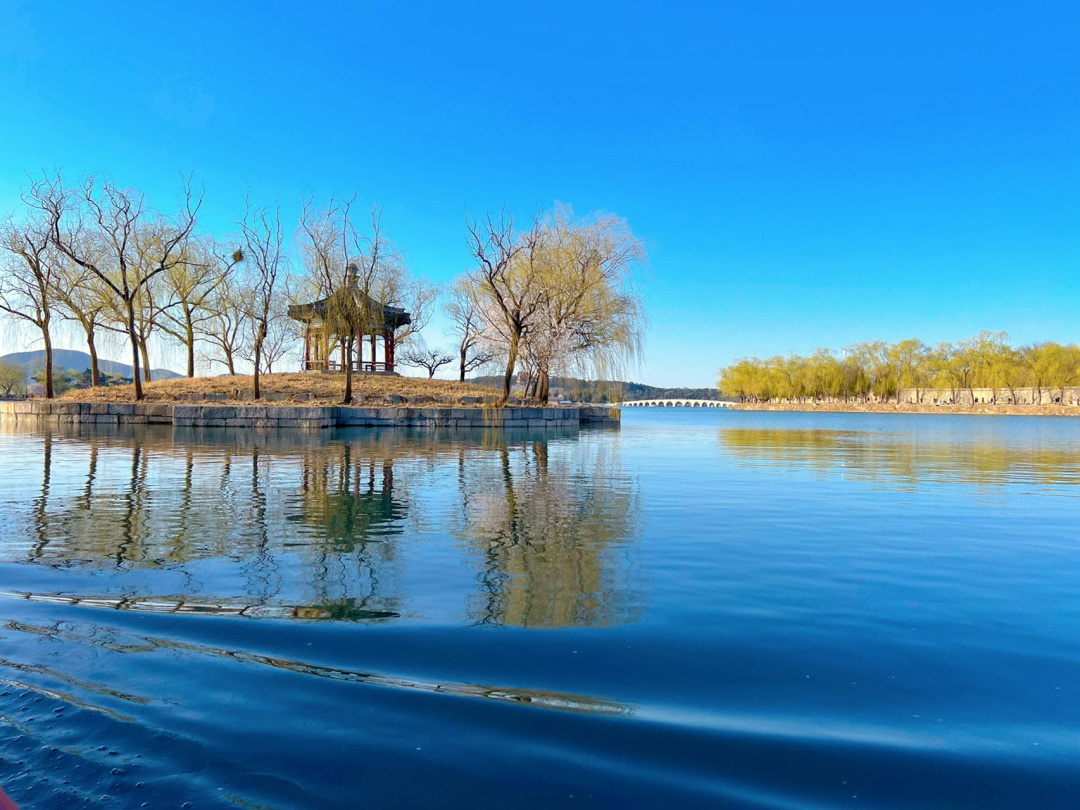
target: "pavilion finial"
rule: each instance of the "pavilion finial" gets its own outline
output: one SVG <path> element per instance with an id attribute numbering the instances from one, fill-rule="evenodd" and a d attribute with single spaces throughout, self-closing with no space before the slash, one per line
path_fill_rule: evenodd
<path id="1" fill-rule="evenodd" d="M 359 268 L 355 262 L 348 262 L 346 270 L 346 286 L 355 290 L 358 286 Z"/>

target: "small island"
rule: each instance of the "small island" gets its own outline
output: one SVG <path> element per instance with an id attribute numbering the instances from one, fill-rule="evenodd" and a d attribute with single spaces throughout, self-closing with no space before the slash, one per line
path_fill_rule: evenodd
<path id="1" fill-rule="evenodd" d="M 262 428 L 395 427 L 575 429 L 582 425 L 618 426 L 620 409 L 582 405 L 571 406 L 524 404 L 515 396 L 499 406 L 499 392 L 473 383 L 382 374 L 357 374 L 353 381 L 352 405 L 341 404 L 346 379 L 343 373 L 304 372 L 261 374 L 260 400 L 252 400 L 252 377 L 242 375 L 174 379 L 145 383 L 142 400 L 136 400 L 134 384 L 71 390 L 53 399 L 0 401 L 0 418 L 16 421 L 45 420 L 69 424 L 169 424 L 179 427 L 239 427 Z"/>

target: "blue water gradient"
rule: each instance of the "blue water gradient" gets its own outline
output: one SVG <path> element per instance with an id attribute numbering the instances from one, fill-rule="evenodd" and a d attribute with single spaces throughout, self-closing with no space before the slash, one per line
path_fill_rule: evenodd
<path id="1" fill-rule="evenodd" d="M 756 413 L 668 409 L 625 411 L 623 428 L 561 435 L 358 430 L 260 434 L 182 429 L 0 426 L 0 784 L 23 807 L 463 807 L 997 808 L 1080 807 L 1080 420 L 1048 418 Z"/>

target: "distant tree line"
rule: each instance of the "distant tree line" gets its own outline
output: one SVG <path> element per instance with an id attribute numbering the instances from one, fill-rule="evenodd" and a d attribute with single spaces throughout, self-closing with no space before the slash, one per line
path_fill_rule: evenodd
<path id="1" fill-rule="evenodd" d="M 947 391 L 952 402 L 960 402 L 962 391 L 974 402 L 974 389 L 989 389 L 994 404 L 1003 398 L 1017 403 L 1019 389 L 1032 388 L 1039 402 L 1046 390 L 1064 401 L 1065 388 L 1080 384 L 1080 346 L 1049 342 L 1013 347 L 1006 332 L 985 331 L 957 343 L 944 342 L 931 346 L 916 338 L 890 343 L 873 341 L 851 345 L 838 354 L 822 348 L 807 357 L 797 355 L 742 359 L 719 371 L 718 390 L 723 394 L 744 401 L 876 401 L 899 400 L 901 390 L 912 390 L 916 402 L 930 389 Z"/>
<path id="2" fill-rule="evenodd" d="M 333 197 L 323 206 L 308 198 L 290 243 L 276 205 L 256 205 L 246 198 L 233 233 L 222 237 L 199 230 L 202 195 L 186 177 L 180 186 L 176 204 L 169 213 L 152 207 L 141 192 L 94 174 L 71 184 L 57 174 L 34 179 L 22 195 L 22 211 L 0 227 L 0 314 L 41 339 L 46 363 L 41 375 L 47 398 L 56 393 L 52 346 L 61 323 L 80 332 L 89 353 L 91 385 L 102 384 L 97 352 L 101 341 L 128 344 L 136 399 L 144 398 L 143 384 L 151 379 L 149 346 L 172 346 L 184 352 L 187 377 L 196 375 L 197 363 L 235 375 L 241 364 L 253 370 L 253 396 L 260 396 L 260 374 L 271 373 L 299 345 L 304 327 L 286 316 L 290 304 L 325 299 L 327 322 L 335 336 L 329 351 L 341 350 L 345 360 L 345 402 L 351 401 L 353 361 L 364 335 L 373 334 L 387 305 L 409 311 L 412 322 L 398 332 L 401 362 L 434 373 L 456 360 L 459 377 L 493 364 L 504 368 L 501 401 L 506 402 L 517 369 L 525 370 L 525 395 L 546 403 L 553 373 L 583 370 L 611 372 L 639 353 L 645 317 L 631 281 L 645 260 L 644 246 L 621 219 L 607 214 L 578 219 L 567 206 L 536 214 L 522 230 L 508 213 L 467 222 L 467 245 L 475 263 L 450 288 L 444 308 L 455 340 L 453 352 L 427 346 L 417 333 L 429 322 L 440 291 L 408 273 L 402 253 L 385 237 L 378 208 L 358 222 L 352 198 Z"/>

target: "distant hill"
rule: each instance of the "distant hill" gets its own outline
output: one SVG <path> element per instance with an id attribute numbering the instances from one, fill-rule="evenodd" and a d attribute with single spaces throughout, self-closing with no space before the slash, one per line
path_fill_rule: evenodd
<path id="1" fill-rule="evenodd" d="M 722 396 L 716 388 L 697 388 L 683 387 L 667 388 L 648 385 L 641 383 L 621 381 L 586 380 L 575 378 L 554 377 L 551 381 L 551 398 L 569 399 L 576 401 L 597 403 L 672 398 L 710 400 L 723 400 L 728 398 Z M 487 376 L 474 378 L 469 381 L 483 386 L 496 388 L 502 386 L 502 377 Z"/>
<path id="2" fill-rule="evenodd" d="M 53 354 L 54 370 L 71 370 L 82 372 L 90 369 L 90 356 L 86 352 L 64 349 L 54 349 Z M 44 350 L 9 353 L 0 357 L 0 361 L 14 363 L 24 366 L 30 374 L 44 366 Z M 99 358 L 99 370 L 104 374 L 121 377 L 130 380 L 132 375 L 131 365 L 105 359 Z M 151 379 L 158 380 L 177 378 L 184 376 L 167 369 L 151 369 Z"/>

